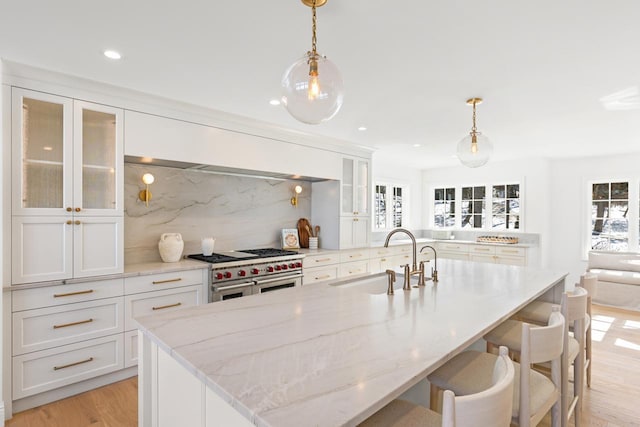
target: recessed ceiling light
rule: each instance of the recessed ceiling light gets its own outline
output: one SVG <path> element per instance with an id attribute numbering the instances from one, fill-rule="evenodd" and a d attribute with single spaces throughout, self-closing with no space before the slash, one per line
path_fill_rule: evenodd
<path id="1" fill-rule="evenodd" d="M 364 131 L 367 130 L 367 127 L 363 126 L 362 126 L 358 127 L 359 132 L 360 131 Z"/>
<path id="2" fill-rule="evenodd" d="M 50 146 L 44 146 L 43 149 L 45 151 L 51 151 L 54 149 Z"/>
<path id="3" fill-rule="evenodd" d="M 121 59 L 121 55 L 119 52 L 112 50 L 105 50 L 103 53 L 107 58 L 116 60 Z"/>
<path id="4" fill-rule="evenodd" d="M 421 146 L 421 144 L 413 144 L 413 147 L 417 147 L 416 148 Z"/>
<path id="5" fill-rule="evenodd" d="M 269 101 L 270 105 L 277 106 L 281 104 L 280 100 L 276 99 L 273 99 Z"/>

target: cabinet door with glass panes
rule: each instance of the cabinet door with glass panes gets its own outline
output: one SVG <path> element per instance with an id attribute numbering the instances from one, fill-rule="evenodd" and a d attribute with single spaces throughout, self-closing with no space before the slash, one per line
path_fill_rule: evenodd
<path id="1" fill-rule="evenodd" d="M 13 87 L 12 98 L 13 197 L 12 206 L 12 215 L 98 215 L 103 216 L 122 215 L 123 161 L 122 110 L 110 107 L 73 100 L 63 97 Z"/>
<path id="2" fill-rule="evenodd" d="M 369 194 L 370 190 L 369 183 L 369 162 L 367 159 L 347 158 L 343 158 L 342 185 L 342 192 L 341 215 L 368 216 L 369 212 Z"/>

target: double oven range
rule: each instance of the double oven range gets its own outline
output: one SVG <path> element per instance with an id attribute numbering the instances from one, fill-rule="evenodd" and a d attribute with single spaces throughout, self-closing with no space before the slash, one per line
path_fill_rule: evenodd
<path id="1" fill-rule="evenodd" d="M 302 265 L 303 255 L 296 252 L 272 248 L 212 253 L 211 257 L 200 254 L 188 255 L 189 258 L 206 262 L 213 263 L 211 273 L 211 286 L 209 296 L 209 302 L 214 302 L 282 289 L 301 285 L 303 276 Z"/>

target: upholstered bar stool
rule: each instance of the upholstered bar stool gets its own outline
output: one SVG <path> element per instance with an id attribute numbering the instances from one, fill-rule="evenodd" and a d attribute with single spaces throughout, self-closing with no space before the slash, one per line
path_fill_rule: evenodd
<path id="1" fill-rule="evenodd" d="M 500 356 L 495 359 L 492 371 L 489 375 L 491 380 L 487 389 L 465 396 L 455 396 L 453 392 L 448 390 L 444 392 L 443 410 L 442 415 L 429 409 L 404 400 L 396 399 L 367 419 L 360 426 L 368 427 L 411 426 L 434 427 L 475 427 L 479 426 L 506 427 L 510 425 L 511 417 L 515 371 L 513 363 L 509 358 L 507 348 L 500 347 Z"/>
<path id="2" fill-rule="evenodd" d="M 526 323 L 521 323 L 521 334 L 520 363 L 514 363 L 515 369 L 514 397 L 512 412 L 512 423 L 523 427 L 536 426 L 548 411 L 552 410 L 552 426 L 557 427 L 561 425 L 561 360 L 566 326 L 564 319 L 557 305 L 552 312 L 547 326 L 537 326 Z M 493 354 L 474 351 L 468 351 L 460 354 L 428 376 L 431 386 L 432 395 L 440 390 L 449 390 L 458 396 L 473 394 L 487 387 L 488 382 L 487 374 L 498 356 Z M 551 379 L 532 369 L 530 365 L 551 361 Z"/>
<path id="3" fill-rule="evenodd" d="M 583 288 L 578 286 L 571 292 L 564 292 L 562 297 L 561 312 L 565 319 L 567 324 L 563 339 L 563 346 L 565 350 L 562 356 L 562 367 L 561 371 L 562 387 L 562 426 L 567 425 L 569 419 L 573 413 L 576 427 L 580 426 L 583 395 L 584 363 L 585 345 L 585 324 L 588 292 Z M 518 353 L 522 347 L 521 336 L 518 332 L 526 323 L 514 320 L 507 320 L 484 336 L 488 351 L 500 345 L 510 345 L 511 352 Z M 573 363 L 574 378 L 573 396 L 569 391 L 569 369 Z M 569 333 L 569 324 L 574 331 L 571 337 Z"/>

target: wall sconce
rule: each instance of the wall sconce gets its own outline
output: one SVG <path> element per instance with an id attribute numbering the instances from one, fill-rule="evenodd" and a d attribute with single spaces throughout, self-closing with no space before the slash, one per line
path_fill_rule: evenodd
<path id="1" fill-rule="evenodd" d="M 139 199 L 145 202 L 145 205 L 148 207 L 149 200 L 152 198 L 152 194 L 149 190 L 149 185 L 153 183 L 155 179 L 153 175 L 150 173 L 145 173 L 142 177 L 142 182 L 146 185 L 145 189 L 140 191 L 139 195 Z"/>
<path id="2" fill-rule="evenodd" d="M 294 195 L 291 199 L 291 205 L 297 207 L 298 203 L 298 195 L 302 192 L 302 188 L 300 185 L 296 185 L 294 188 Z"/>

